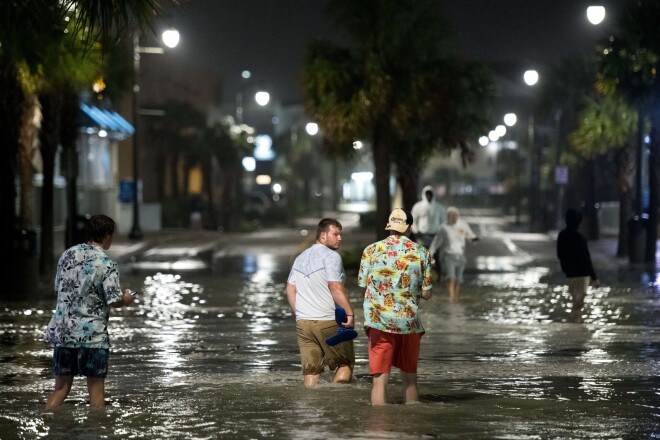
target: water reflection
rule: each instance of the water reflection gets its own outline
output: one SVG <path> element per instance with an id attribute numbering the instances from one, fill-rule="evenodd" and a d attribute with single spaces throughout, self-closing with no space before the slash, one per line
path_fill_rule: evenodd
<path id="1" fill-rule="evenodd" d="M 17 438 L 61 437 L 84 438 L 349 438 L 361 439 L 476 438 L 647 438 L 657 434 L 660 409 L 660 328 L 657 309 L 657 292 L 647 286 L 630 288 L 630 284 L 590 289 L 581 324 L 566 323 L 571 301 L 562 280 L 540 266 L 509 272 L 495 266 L 469 274 L 458 302 L 451 303 L 439 288 L 432 301 L 421 304 L 426 333 L 422 340 L 419 374 L 422 405 L 401 405 L 399 373 L 393 372 L 390 393 L 393 406 L 370 408 L 366 339 L 361 331 L 355 342 L 357 359 L 354 383 L 344 387 L 327 383 L 312 391 L 302 387 L 294 321 L 285 298 L 284 287 L 292 256 L 266 252 L 215 258 L 206 272 L 130 272 L 121 278 L 141 293 L 136 305 L 113 312 L 111 326 L 113 346 L 112 365 L 107 384 L 108 407 L 100 413 L 88 410 L 83 380 L 77 379 L 69 402 L 56 414 L 40 411 L 52 383 L 49 368 L 51 350 L 40 338 L 54 302 L 6 304 L 0 310 L 0 391 L 5 401 L 0 416 L 0 433 L 15 432 Z M 347 286 L 356 301 L 362 294 L 351 279 Z"/>

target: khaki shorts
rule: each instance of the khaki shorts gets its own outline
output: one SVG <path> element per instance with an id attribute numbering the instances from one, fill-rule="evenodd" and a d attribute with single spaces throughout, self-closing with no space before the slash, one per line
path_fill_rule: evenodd
<path id="1" fill-rule="evenodd" d="M 329 369 L 333 371 L 342 366 L 349 366 L 353 368 L 355 360 L 353 341 L 346 341 L 331 347 L 326 344 L 325 340 L 337 333 L 337 323 L 333 320 L 296 320 L 297 340 L 300 351 L 302 370 L 302 375 L 316 375 L 321 374 L 324 370 L 324 365 L 328 365 Z"/>
<path id="2" fill-rule="evenodd" d="M 590 280 L 590 276 L 584 277 L 573 277 L 567 278 L 568 290 L 572 297 L 573 305 L 580 308 L 583 306 L 585 297 L 589 286 Z"/>

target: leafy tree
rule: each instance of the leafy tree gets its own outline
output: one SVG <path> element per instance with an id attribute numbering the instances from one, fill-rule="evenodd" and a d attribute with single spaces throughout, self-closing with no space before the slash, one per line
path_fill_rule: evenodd
<path id="1" fill-rule="evenodd" d="M 115 43 L 120 41 L 135 29 L 146 29 L 160 9 L 161 0 L 109 0 L 101 2 L 94 0 L 32 0 L 28 2 L 14 1 L 0 2 L 0 93 L 3 98 L 0 105 L 0 134 L 3 148 L 0 152 L 3 156 L 0 165 L 0 241 L 6 244 L 13 243 L 15 227 L 24 223 L 17 220 L 15 179 L 17 174 L 17 155 L 19 151 L 21 127 L 34 104 L 33 96 L 26 90 L 24 78 L 36 74 L 39 66 L 52 65 L 46 61 L 52 50 L 66 40 L 70 42 L 79 40 L 87 51 L 99 41 Z M 4 245 L 1 257 L 10 258 L 14 246 Z M 70 19 L 72 32 L 62 33 L 66 17 Z M 60 125 L 51 121 L 44 121 L 49 127 L 56 127 Z M 55 140 L 49 135 L 48 140 Z"/>
<path id="2" fill-rule="evenodd" d="M 469 130 L 486 127 L 483 106 L 476 113 L 474 104 L 489 94 L 493 83 L 488 76 L 477 73 L 483 71 L 462 63 L 452 54 L 453 34 L 438 12 L 438 3 L 425 0 L 371 0 L 363 3 L 346 0 L 330 0 L 327 10 L 353 40 L 353 46 L 344 47 L 325 41 L 317 41 L 309 46 L 304 61 L 303 82 L 308 112 L 317 121 L 330 144 L 348 151 L 355 139 L 368 139 L 373 153 L 376 194 L 376 225 L 385 224 L 391 205 L 389 183 L 391 164 L 396 162 L 400 182 L 404 187 L 406 203 L 411 204 L 417 199 L 417 171 L 435 147 L 460 148 L 466 153 L 470 152 L 467 140 L 473 133 Z M 382 228 L 377 227 L 378 235 L 383 236 Z M 477 78 L 484 83 L 473 82 Z"/>
<path id="3" fill-rule="evenodd" d="M 660 53 L 660 35 L 657 31 L 657 25 L 660 21 L 660 2 L 649 0 L 628 0 L 618 25 L 618 31 L 603 44 L 599 61 L 599 88 L 606 92 L 615 90 L 627 99 L 630 105 L 637 110 L 640 119 L 637 148 L 641 147 L 643 121 L 648 117 L 651 125 L 648 162 L 649 178 L 649 202 L 648 225 L 646 233 L 645 261 L 654 263 L 658 236 L 658 210 L 660 203 L 660 82 L 657 76 Z"/>
<path id="4" fill-rule="evenodd" d="M 637 114 L 621 97 L 611 96 L 601 96 L 597 98 L 588 99 L 586 106 L 580 112 L 578 118 L 579 122 L 576 130 L 571 133 L 569 137 L 572 148 L 582 156 L 591 159 L 597 156 L 607 154 L 612 150 L 616 150 L 617 177 L 619 200 L 619 228 L 617 252 L 618 257 L 628 255 L 628 236 L 627 221 L 631 218 L 632 208 L 633 171 L 631 156 L 638 122 Z"/>

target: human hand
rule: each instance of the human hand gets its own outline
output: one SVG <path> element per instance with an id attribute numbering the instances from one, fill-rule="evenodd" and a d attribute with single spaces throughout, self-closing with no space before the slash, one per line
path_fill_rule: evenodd
<path id="1" fill-rule="evenodd" d="M 354 315 L 352 314 L 347 314 L 347 320 L 341 324 L 344 327 L 354 327 Z"/>
<path id="2" fill-rule="evenodd" d="M 125 289 L 123 293 L 123 297 L 122 299 L 125 305 L 129 305 L 134 302 L 135 296 L 138 293 L 129 289 Z"/>

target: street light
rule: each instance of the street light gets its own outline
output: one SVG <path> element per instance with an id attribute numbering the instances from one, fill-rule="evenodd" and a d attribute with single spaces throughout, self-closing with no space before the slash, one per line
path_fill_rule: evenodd
<path id="1" fill-rule="evenodd" d="M 534 116 L 531 110 L 528 117 L 528 140 L 529 162 L 530 169 L 529 180 L 529 200 L 528 207 L 529 213 L 530 227 L 533 231 L 536 227 L 537 207 L 538 165 L 537 157 L 537 153 L 535 150 L 534 139 L 535 135 L 534 130 Z M 535 70 L 528 70 L 524 72 L 523 79 L 526 84 L 531 87 L 535 86 L 539 80 L 539 73 Z"/>
<path id="2" fill-rule="evenodd" d="M 243 124 L 243 114 L 244 110 L 243 95 L 244 90 L 250 85 L 247 84 L 240 88 L 236 95 L 235 118 L 237 124 Z M 269 103 L 270 99 L 270 95 L 267 91 L 259 90 L 254 94 L 255 102 L 260 106 L 264 107 Z M 251 78 L 251 72 L 246 70 L 242 72 L 242 77 L 247 80 Z"/>
<path id="3" fill-rule="evenodd" d="M 586 12 L 587 18 L 590 23 L 594 25 L 599 25 L 605 19 L 606 15 L 606 10 L 604 6 L 598 5 L 592 5 L 587 8 Z"/>
<path id="4" fill-rule="evenodd" d="M 132 228 L 128 238 L 135 240 L 141 239 L 143 235 L 140 225 L 139 214 L 138 188 L 139 174 L 139 144 L 138 140 L 139 100 L 139 90 L 140 54 L 144 53 L 157 54 L 163 54 L 165 50 L 161 47 L 146 47 L 140 46 L 140 34 L 136 33 L 134 37 L 133 54 L 134 81 L 133 90 L 133 120 L 134 132 L 132 140 L 133 154 L 133 209 Z M 174 29 L 167 29 L 161 36 L 164 44 L 168 47 L 173 48 L 177 46 L 179 42 L 179 33 Z"/>

